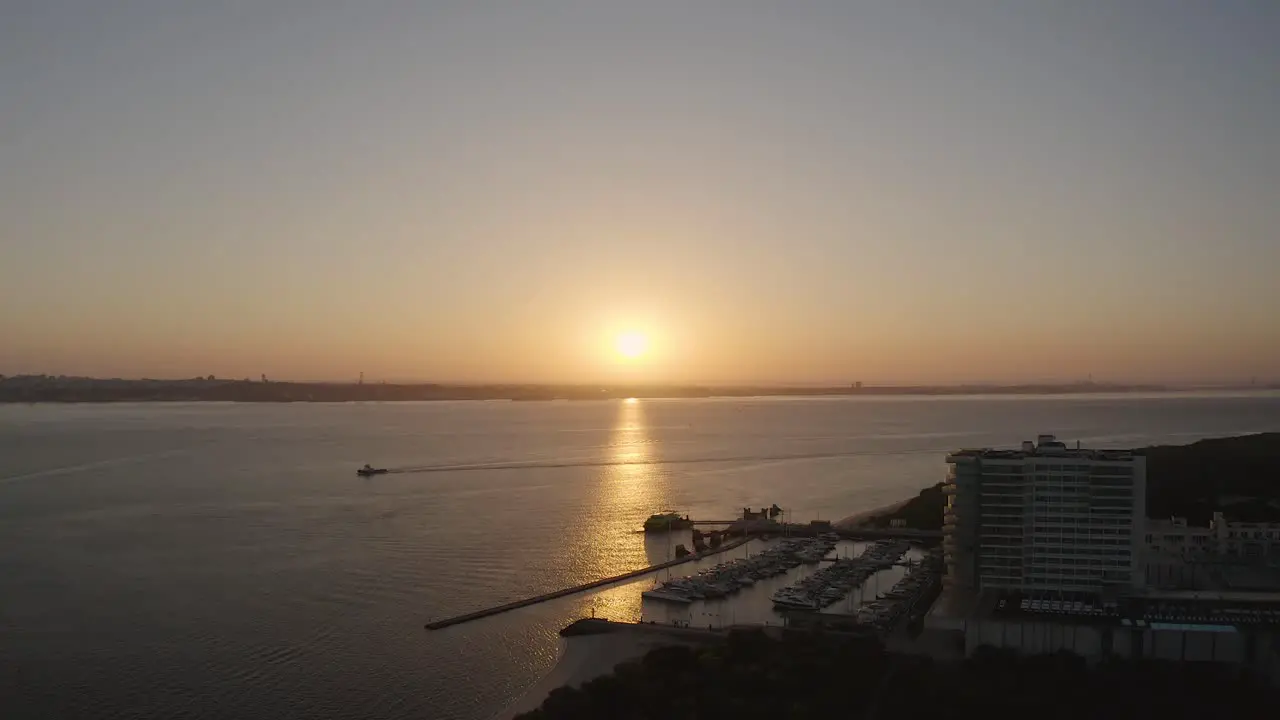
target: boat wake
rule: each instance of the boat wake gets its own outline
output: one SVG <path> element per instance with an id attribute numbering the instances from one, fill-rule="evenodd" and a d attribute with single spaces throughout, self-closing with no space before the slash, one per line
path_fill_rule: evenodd
<path id="1" fill-rule="evenodd" d="M 173 449 L 159 452 L 112 458 L 84 463 L 43 469 L 16 475 L 0 476 L 0 484 L 29 480 L 40 478 L 73 474 L 86 471 L 97 470 L 114 466 L 179 455 L 188 451 L 181 449 Z"/>

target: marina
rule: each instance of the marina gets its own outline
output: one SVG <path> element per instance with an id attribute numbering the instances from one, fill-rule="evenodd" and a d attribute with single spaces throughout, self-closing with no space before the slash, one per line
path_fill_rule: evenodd
<path id="1" fill-rule="evenodd" d="M 737 609 L 720 607 L 733 596 L 744 593 L 753 596 L 738 604 L 744 611 L 744 618 L 759 616 L 757 622 L 785 621 L 781 616 L 760 610 L 759 589 L 767 587 L 770 592 L 777 590 L 777 581 L 785 582 L 795 578 L 781 577 L 827 561 L 839 569 L 833 575 L 829 567 L 814 571 L 814 576 L 839 577 L 850 560 L 826 557 L 834 551 L 850 554 L 861 552 L 869 543 L 849 540 L 849 535 L 860 536 L 861 532 L 816 532 L 809 526 L 781 526 L 788 532 L 803 533 L 806 529 L 814 536 L 776 537 L 771 534 L 738 536 L 698 552 L 685 554 L 624 573 L 425 623 L 427 630 L 438 630 L 587 591 L 624 583 L 687 563 L 694 563 L 757 542 L 765 547 L 760 552 L 722 562 L 689 576 L 666 580 L 640 592 L 640 600 L 671 608 L 664 611 L 652 612 L 639 608 L 640 617 L 661 617 L 663 622 L 691 623 L 694 617 L 711 619 L 711 625 L 736 615 Z M 893 561 L 882 563 L 878 552 L 867 558 L 869 564 L 859 564 L 867 571 L 865 579 L 892 567 Z M 900 558 L 910 545 L 905 539 L 878 541 L 873 547 L 900 547 L 894 559 Z M 891 531 L 876 533 L 916 538 L 912 531 Z M 821 609 L 836 599 L 814 608 L 791 608 L 796 609 Z"/>
<path id="2" fill-rule="evenodd" d="M 929 552 L 924 560 L 915 566 L 886 593 L 877 597 L 875 601 L 863 605 L 857 612 L 857 619 L 860 624 L 868 625 L 882 632 L 889 632 L 918 607 L 926 607 L 940 587 L 942 570 L 940 549 L 935 548 Z"/>
<path id="3" fill-rule="evenodd" d="M 642 598 L 685 604 L 704 599 L 719 599 L 736 593 L 744 588 L 753 586 L 758 581 L 784 574 L 791 568 L 804 564 L 816 564 L 834 548 L 839 537 L 833 533 L 813 539 L 787 539 L 753 556 L 728 561 L 693 575 L 670 580 L 657 587 L 642 593 Z"/>
<path id="4" fill-rule="evenodd" d="M 803 616 L 809 622 L 829 619 L 852 623 L 859 608 L 875 600 L 909 573 L 927 554 L 927 549 L 913 543 L 898 563 L 875 570 L 861 584 L 851 588 L 840 600 L 819 609 L 782 607 L 774 602 L 774 594 L 803 582 L 842 561 L 857 557 L 873 546 L 873 542 L 840 538 L 826 556 L 814 562 L 787 567 L 782 574 L 767 576 L 722 597 L 689 597 L 689 602 L 659 598 L 643 593 L 663 588 L 664 581 L 640 580 L 631 585 L 620 585 L 605 591 L 595 607 L 612 619 L 717 629 L 732 626 L 780 627 L 794 624 Z M 722 557 L 750 559 L 788 541 L 785 537 L 767 541 L 753 541 Z M 702 570 L 713 570 L 715 564 L 704 562 Z M 689 572 L 690 576 L 696 577 L 701 573 Z"/>
<path id="5" fill-rule="evenodd" d="M 851 591 L 861 586 L 865 580 L 880 570 L 892 567 L 909 550 L 909 544 L 902 541 L 880 541 L 866 548 L 857 558 L 838 559 L 830 565 L 790 586 L 777 591 L 771 598 L 776 607 L 791 610 L 816 611 L 836 603 L 848 596 Z"/>

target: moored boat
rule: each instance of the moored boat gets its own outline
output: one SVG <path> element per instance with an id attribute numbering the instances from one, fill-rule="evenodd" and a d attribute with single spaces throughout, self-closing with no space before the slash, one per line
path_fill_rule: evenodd
<path id="1" fill-rule="evenodd" d="M 671 590 L 665 589 L 654 589 L 642 592 L 641 594 L 643 598 L 685 604 L 693 603 L 693 599 L 683 594 Z"/>

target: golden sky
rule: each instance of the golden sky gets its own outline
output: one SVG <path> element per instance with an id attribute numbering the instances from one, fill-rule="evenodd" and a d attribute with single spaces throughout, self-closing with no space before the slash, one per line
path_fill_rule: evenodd
<path id="1" fill-rule="evenodd" d="M 986 3 L 939 3 L 927 18 L 909 3 L 796 4 L 783 11 L 659 2 L 618 5 L 547 2 L 492 8 L 445 2 L 395 9 L 285 0 L 276 3 L 102 12 L 53 1 L 0 12 L 0 231 L 0 371 L 139 377 L 205 376 L 446 381 L 787 383 L 1245 379 L 1279 377 L 1280 143 L 1279 49 L 1267 32 L 1280 12 L 1267 2 L 1207 21 L 1208 4 L 1128 4 L 1104 15 L 1038 2 L 996 13 Z M 645 352 L 628 360 L 615 347 L 624 332 L 645 336 Z"/>

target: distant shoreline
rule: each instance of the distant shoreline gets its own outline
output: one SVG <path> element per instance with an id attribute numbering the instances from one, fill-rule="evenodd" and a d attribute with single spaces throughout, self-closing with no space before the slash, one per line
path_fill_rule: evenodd
<path id="1" fill-rule="evenodd" d="M 1210 387 L 1174 387 L 1157 385 L 1049 384 L 921 386 L 848 386 L 834 387 L 758 386 L 598 385 L 432 384 L 314 383 L 205 379 L 177 380 L 122 380 L 36 376 L 0 378 L 0 403 L 221 402 L 376 402 L 490 400 L 523 401 L 712 398 L 785 397 L 885 397 L 908 396 L 935 397 L 986 395 L 1009 396 L 1024 395 L 1041 396 L 1110 394 L 1240 392 L 1278 390 L 1280 384 Z"/>

